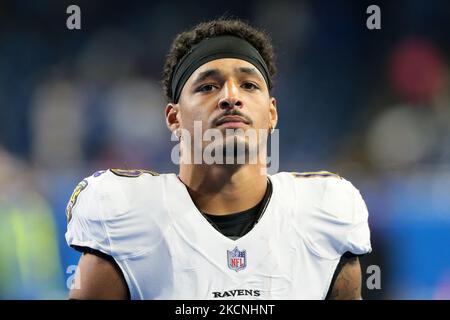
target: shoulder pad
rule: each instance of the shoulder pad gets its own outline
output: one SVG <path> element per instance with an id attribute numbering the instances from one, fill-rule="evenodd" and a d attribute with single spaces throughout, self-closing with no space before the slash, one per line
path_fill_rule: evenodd
<path id="1" fill-rule="evenodd" d="M 138 177 L 144 174 L 149 174 L 153 176 L 157 176 L 160 174 L 158 173 L 153 171 L 142 169 L 130 169 L 132 170 L 126 169 L 109 169 L 111 172 L 118 176 L 125 177 L 132 177 L 130 178 Z"/>
<path id="2" fill-rule="evenodd" d="M 343 178 L 339 175 L 331 172 L 325 171 L 317 171 L 315 172 L 291 172 L 292 175 L 297 178 L 304 178 L 323 177 L 332 177 L 340 179 L 342 179 Z"/>
<path id="3" fill-rule="evenodd" d="M 71 221 L 72 215 L 72 210 L 76 203 L 79 195 L 88 185 L 88 181 L 89 180 L 85 179 L 78 183 L 73 192 L 71 196 L 67 205 L 66 210 L 67 223 Z"/>

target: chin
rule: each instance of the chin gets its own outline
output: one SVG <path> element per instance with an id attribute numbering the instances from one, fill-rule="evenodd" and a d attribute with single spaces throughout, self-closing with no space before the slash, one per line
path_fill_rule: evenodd
<path id="1" fill-rule="evenodd" d="M 224 144 L 223 149 L 223 154 L 226 160 L 228 156 L 227 163 L 232 159 L 233 164 L 242 164 L 248 162 L 249 147 L 248 143 L 245 138 L 239 137 L 235 137 L 234 139 L 230 139 Z"/>

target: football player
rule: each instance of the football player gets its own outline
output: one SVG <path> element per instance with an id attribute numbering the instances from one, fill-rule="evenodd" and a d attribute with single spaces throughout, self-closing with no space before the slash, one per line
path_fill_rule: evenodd
<path id="1" fill-rule="evenodd" d="M 97 172 L 78 185 L 67 206 L 68 226 L 66 238 L 69 245 L 82 252 L 77 273 L 77 286 L 69 292 L 71 299 L 361 299 L 361 272 L 358 257 L 371 251 L 367 208 L 359 192 L 350 182 L 335 174 L 327 172 L 267 174 L 267 134 L 274 130 L 277 122 L 277 101 L 271 94 L 275 69 L 273 48 L 266 34 L 239 20 L 220 19 L 200 24 L 176 37 L 168 54 L 164 69 L 164 90 L 168 101 L 165 111 L 167 127 L 180 139 L 180 161 L 178 174 L 158 174 L 150 171 L 110 169 Z M 243 162 L 224 161 L 220 162 L 194 161 L 196 149 L 206 147 L 212 144 L 216 156 L 226 155 L 226 160 L 235 159 L 243 154 L 249 158 Z M 203 139 L 200 147 L 194 140 L 200 136 L 204 138 L 209 129 L 221 133 L 223 139 Z M 244 133 L 255 131 L 258 139 L 256 144 Z"/>

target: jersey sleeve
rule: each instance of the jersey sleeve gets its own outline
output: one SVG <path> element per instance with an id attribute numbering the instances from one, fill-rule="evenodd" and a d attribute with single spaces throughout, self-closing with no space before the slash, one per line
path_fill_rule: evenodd
<path id="1" fill-rule="evenodd" d="M 365 254 L 371 252 L 370 235 L 370 231 L 368 223 L 368 211 L 365 203 L 358 189 L 355 188 L 352 183 L 342 178 L 338 179 L 330 179 L 327 184 L 323 199 L 321 213 L 333 216 L 328 220 L 329 224 L 329 237 L 334 244 L 334 248 L 339 255 L 349 252 L 358 255 Z"/>
<path id="2" fill-rule="evenodd" d="M 344 244 L 343 250 L 359 255 L 369 253 L 371 252 L 370 231 L 368 221 L 368 210 L 366 204 L 358 190 L 354 187 L 354 208 L 353 221 L 346 240 Z"/>
<path id="3" fill-rule="evenodd" d="M 371 252 L 370 235 L 368 220 L 368 211 L 365 203 L 359 191 L 347 180 L 338 176 L 326 175 L 316 176 L 296 178 L 298 204 L 296 224 L 300 231 L 299 235 L 304 239 L 307 246 L 313 253 L 321 258 L 335 260 L 347 252 L 357 255 L 361 255 Z"/>
<path id="4" fill-rule="evenodd" d="M 67 230 L 65 237 L 68 245 L 80 251 L 87 248 L 99 251 L 106 254 L 111 255 L 111 248 L 110 243 L 102 215 L 103 211 L 102 197 L 98 189 L 98 182 L 93 177 L 89 177 L 80 182 L 75 189 L 68 203 L 66 211 L 68 222 Z"/>

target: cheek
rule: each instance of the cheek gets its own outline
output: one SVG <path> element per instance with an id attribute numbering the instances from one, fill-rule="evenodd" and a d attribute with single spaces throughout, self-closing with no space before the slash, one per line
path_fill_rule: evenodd
<path id="1" fill-rule="evenodd" d="M 262 96 L 257 97 L 259 98 L 254 98 L 254 102 L 249 107 L 249 112 L 250 110 L 256 126 L 257 123 L 259 127 L 263 128 L 267 128 L 271 118 L 270 105 L 271 107 L 270 100 L 268 97 Z"/>
<path id="2" fill-rule="evenodd" d="M 181 126 L 191 132 L 195 131 L 194 130 L 194 126 L 197 122 L 198 127 L 200 122 L 201 123 L 202 129 L 203 132 L 208 125 L 208 121 L 210 120 L 210 113 L 206 112 L 208 111 L 199 107 L 195 107 L 197 108 L 192 108 L 188 110 L 185 109 L 185 112 L 181 114 Z"/>
<path id="3" fill-rule="evenodd" d="M 269 127 L 270 123 L 270 114 L 268 110 L 263 111 L 265 112 L 260 112 L 253 117 L 254 123 L 255 128 L 266 129 Z"/>

